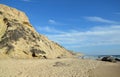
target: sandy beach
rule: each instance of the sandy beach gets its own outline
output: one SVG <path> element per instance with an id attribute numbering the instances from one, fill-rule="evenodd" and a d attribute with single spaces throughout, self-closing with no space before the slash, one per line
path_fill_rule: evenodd
<path id="1" fill-rule="evenodd" d="M 0 77 L 120 77 L 120 63 L 112 63 L 99 61 L 91 60 L 74 59 L 70 59 L 66 58 L 67 59 L 41 59 L 43 60 L 37 59 L 1 59 L 0 62 Z"/>
<path id="2" fill-rule="evenodd" d="M 93 77 L 120 77 L 120 63 L 106 63 L 107 64 L 102 65 L 93 70 L 93 72 L 92 72 L 94 76 Z M 91 77 L 92 77 L 92 76 Z"/>

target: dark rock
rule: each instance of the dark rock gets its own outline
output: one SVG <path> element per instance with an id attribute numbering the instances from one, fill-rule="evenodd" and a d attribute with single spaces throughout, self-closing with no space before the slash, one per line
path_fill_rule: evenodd
<path id="1" fill-rule="evenodd" d="M 14 48 L 14 46 L 10 44 L 7 44 L 7 50 L 6 54 L 9 54 L 10 50 L 13 50 Z"/>
<path id="2" fill-rule="evenodd" d="M 34 48 L 30 48 L 32 49 L 30 50 L 32 54 L 32 57 L 37 57 L 41 55 L 39 54 L 47 54 L 43 51 L 38 49 L 36 49 L 33 47 Z M 44 58 L 46 58 L 45 56 Z"/>
<path id="3" fill-rule="evenodd" d="M 57 58 L 60 59 L 62 57 L 58 56 Z"/>
<path id="4" fill-rule="evenodd" d="M 106 56 L 101 59 L 103 61 L 113 62 L 116 62 L 115 58 L 111 56 Z"/>
<path id="5" fill-rule="evenodd" d="M 115 58 L 116 61 L 120 61 L 120 59 L 119 58 Z"/>
<path id="6" fill-rule="evenodd" d="M 41 57 L 43 57 L 43 59 L 47 59 L 47 57 L 45 55 Z"/>
<path id="7" fill-rule="evenodd" d="M 0 15 L 4 14 L 2 13 L 4 12 L 0 11 Z"/>
<path id="8" fill-rule="evenodd" d="M 3 20 L 5 23 L 8 22 L 8 18 L 4 18 Z"/>

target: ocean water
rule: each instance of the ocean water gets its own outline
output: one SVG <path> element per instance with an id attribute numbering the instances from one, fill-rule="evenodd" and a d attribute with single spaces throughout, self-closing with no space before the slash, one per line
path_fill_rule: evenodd
<path id="1" fill-rule="evenodd" d="M 120 59 L 120 55 L 85 55 L 81 57 L 78 58 L 90 59 L 94 59 L 94 60 L 107 56 L 114 56 L 112 57 Z"/>

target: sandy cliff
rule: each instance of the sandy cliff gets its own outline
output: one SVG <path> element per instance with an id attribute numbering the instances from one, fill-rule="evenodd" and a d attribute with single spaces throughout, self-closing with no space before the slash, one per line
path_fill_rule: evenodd
<path id="1" fill-rule="evenodd" d="M 25 13 L 13 8 L 9 7 L 5 5 L 0 4 L 0 55 L 1 57 L 5 57 L 22 58 L 30 58 L 34 57 L 43 58 L 49 58 L 66 57 L 70 57 L 72 56 L 65 48 L 54 42 L 49 40 L 48 38 L 43 35 L 40 34 L 36 32 L 32 25 L 30 24 L 29 20 L 25 14 Z"/>

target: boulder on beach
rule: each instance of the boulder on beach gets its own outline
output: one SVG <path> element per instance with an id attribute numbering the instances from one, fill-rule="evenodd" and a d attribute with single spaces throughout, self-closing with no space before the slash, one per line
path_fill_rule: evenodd
<path id="1" fill-rule="evenodd" d="M 113 62 L 116 62 L 116 59 L 112 56 L 106 56 L 101 59 L 103 61 Z"/>
<path id="2" fill-rule="evenodd" d="M 115 58 L 116 61 L 120 61 L 120 59 L 119 58 Z"/>

